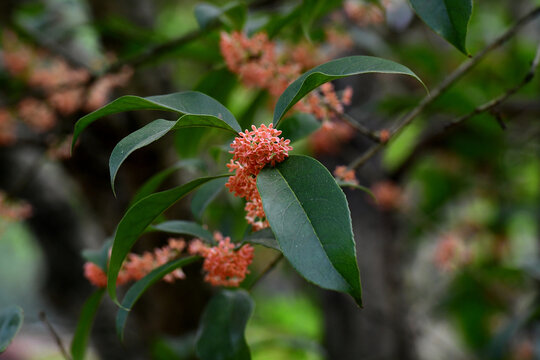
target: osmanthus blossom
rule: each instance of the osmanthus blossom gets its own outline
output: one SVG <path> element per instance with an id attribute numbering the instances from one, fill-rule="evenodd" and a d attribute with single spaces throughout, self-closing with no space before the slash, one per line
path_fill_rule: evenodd
<path id="1" fill-rule="evenodd" d="M 342 165 L 343 166 L 337 166 L 334 171 L 334 174 L 335 178 L 344 182 L 350 183 L 358 185 L 358 181 L 356 177 L 355 172 L 354 170 Z"/>
<path id="2" fill-rule="evenodd" d="M 312 45 L 306 44 L 299 44 L 292 46 L 281 46 L 275 42 L 269 40 L 265 33 L 257 33 L 251 37 L 239 32 L 226 33 L 221 32 L 220 48 L 226 64 L 230 71 L 239 75 L 240 79 L 246 86 L 267 90 L 275 102 L 288 86 L 304 72 L 329 59 Z M 310 93 L 294 106 L 295 110 L 312 114 L 318 119 L 323 122 L 323 126 L 313 134 L 311 144 L 314 151 L 318 153 L 330 153 L 338 150 L 341 144 L 348 141 L 353 137 L 355 132 L 354 128 L 339 119 L 344 111 L 344 107 L 352 102 L 352 88 L 348 87 L 338 94 L 331 83 L 326 83 L 316 90 Z M 336 32 L 331 32 L 332 36 L 337 37 Z"/>
<path id="3" fill-rule="evenodd" d="M 220 232 L 215 232 L 214 235 L 217 245 L 212 247 L 205 245 L 202 241 L 198 240 L 193 241 L 189 247 L 190 254 L 197 254 L 204 257 L 203 269 L 206 273 L 204 280 L 214 286 L 238 287 L 249 272 L 248 267 L 252 263 L 254 249 L 250 244 L 244 244 L 239 248 L 231 241 L 230 237 L 224 237 Z"/>
<path id="4" fill-rule="evenodd" d="M 268 126 L 263 124 L 258 128 L 253 125 L 251 131 L 240 132 L 231 145 L 233 157 L 227 166 L 231 172 L 235 172 L 226 183 L 226 187 L 237 196 L 245 198 L 247 201 L 245 208 L 246 212 L 246 219 L 252 226 L 254 231 L 260 230 L 269 226 L 262 206 L 262 202 L 256 186 L 256 178 L 260 171 L 268 164 L 274 166 L 288 157 L 288 152 L 293 149 L 290 145 L 290 140 L 278 137 L 282 132 L 273 128 L 273 123 Z"/>

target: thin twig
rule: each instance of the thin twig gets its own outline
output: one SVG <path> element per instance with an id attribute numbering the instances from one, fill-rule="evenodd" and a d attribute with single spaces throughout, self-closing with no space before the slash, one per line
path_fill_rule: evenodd
<path id="1" fill-rule="evenodd" d="M 531 82 L 535 75 L 540 61 L 540 43 L 536 52 L 535 57 L 532 62 L 531 66 L 529 70 L 521 82 L 496 98 L 491 100 L 486 103 L 479 106 L 469 113 L 453 121 L 444 128 L 448 129 L 458 125 L 464 122 L 472 117 L 485 112 L 492 111 L 496 107 L 513 95 L 530 82 Z"/>
<path id="2" fill-rule="evenodd" d="M 463 63 L 428 95 L 412 110 L 401 119 L 396 127 L 391 132 L 390 137 L 397 135 L 417 117 L 425 108 L 436 100 L 455 83 L 459 80 L 480 62 L 489 53 L 503 45 L 514 36 L 522 28 L 540 15 L 540 6 L 535 8 L 530 12 L 521 18 L 509 29 L 503 34 L 492 42 L 477 54 L 473 57 Z M 381 150 L 386 142 L 374 145 L 356 159 L 351 162 L 349 168 L 354 169 L 361 166 Z"/>
<path id="3" fill-rule="evenodd" d="M 376 133 L 371 130 L 354 118 L 348 114 L 344 112 L 342 113 L 338 113 L 336 112 L 340 118 L 342 120 L 346 122 L 358 131 L 358 132 L 367 137 L 373 141 L 377 143 L 381 142 L 380 137 Z"/>
<path id="4" fill-rule="evenodd" d="M 39 313 L 39 318 L 45 325 L 48 329 L 55 341 L 59 349 L 63 356 L 66 360 L 71 360 L 71 358 L 67 351 L 66 351 L 64 346 L 60 337 L 53 327 L 51 323 L 48 320 L 45 313 L 43 311 Z"/>
<path id="5" fill-rule="evenodd" d="M 247 290 L 251 290 L 256 284 L 270 272 L 272 271 L 283 258 L 283 254 L 281 253 L 276 257 L 275 257 L 273 261 L 270 263 L 268 265 L 264 270 L 259 273 L 259 274 L 251 283 L 247 288 Z"/>

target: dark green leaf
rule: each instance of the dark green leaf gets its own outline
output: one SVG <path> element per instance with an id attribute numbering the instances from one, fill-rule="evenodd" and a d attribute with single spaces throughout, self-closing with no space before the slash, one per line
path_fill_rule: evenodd
<path id="1" fill-rule="evenodd" d="M 245 243 L 262 245 L 268 248 L 274 249 L 281 252 L 279 245 L 271 229 L 267 228 L 253 233 L 245 237 L 243 241 Z"/>
<path id="2" fill-rule="evenodd" d="M 213 245 L 214 241 L 212 234 L 209 231 L 205 229 L 200 225 L 194 222 L 179 220 L 171 220 L 155 225 L 151 226 L 151 229 L 154 230 L 176 234 L 185 235 L 190 235 L 199 238 L 204 241 Z"/>
<path id="3" fill-rule="evenodd" d="M 312 25 L 318 14 L 319 10 L 322 5 L 326 0 L 303 0 L 302 4 L 301 21 L 302 28 L 305 37 L 309 40 L 311 40 L 310 33 L 310 29 Z"/>
<path id="4" fill-rule="evenodd" d="M 116 328 L 117 334 L 123 342 L 125 325 L 130 311 L 140 297 L 148 288 L 168 274 L 176 269 L 190 264 L 200 259 L 198 256 L 192 256 L 171 261 L 155 269 L 131 286 L 127 292 L 122 302 L 121 307 L 118 311 L 116 319 Z"/>
<path id="5" fill-rule="evenodd" d="M 311 91 L 323 84 L 330 81 L 349 76 L 370 73 L 376 73 L 399 74 L 411 76 L 415 78 L 423 84 L 416 74 L 404 66 L 389 60 L 367 56 L 351 56 L 334 60 L 318 66 L 305 73 L 288 86 L 278 100 L 274 110 L 274 116 L 273 120 L 274 126 L 277 126 L 287 111 Z"/>
<path id="6" fill-rule="evenodd" d="M 203 170 L 205 165 L 204 162 L 199 159 L 187 159 L 179 161 L 171 167 L 161 171 L 154 175 L 143 184 L 138 190 L 131 200 L 130 206 L 138 201 L 154 192 L 163 182 L 168 177 L 176 171 L 180 169 L 194 169 Z"/>
<path id="7" fill-rule="evenodd" d="M 218 195 L 225 187 L 228 180 L 227 178 L 221 178 L 209 182 L 199 188 L 195 193 L 191 201 L 191 210 L 196 219 L 199 220 L 201 219 L 205 209 Z"/>
<path id="8" fill-rule="evenodd" d="M 257 177 L 257 185 L 268 221 L 284 255 L 298 272 L 308 280 L 324 288 L 349 293 L 361 307 L 361 287 L 350 213 L 345 196 L 328 170 L 315 159 L 305 156 L 292 155 L 274 168 L 266 166 Z"/>
<path id="9" fill-rule="evenodd" d="M 410 0 L 411 4 L 418 15 L 428 26 L 463 53 L 468 54 L 466 47 L 466 40 L 468 25 L 472 12 L 472 0 Z"/>
<path id="10" fill-rule="evenodd" d="M 98 119 L 107 115 L 128 111 L 139 110 L 155 110 L 168 111 L 183 115 L 196 115 L 216 117 L 220 121 L 222 126 L 227 128 L 236 133 L 241 130 L 236 120 L 227 108 L 212 98 L 204 94 L 192 91 L 155 96 L 145 98 L 131 95 L 123 96 L 117 99 L 103 107 L 79 119 L 75 125 L 73 137 L 72 148 L 80 134 L 85 128 Z"/>
<path id="11" fill-rule="evenodd" d="M 321 122 L 316 119 L 313 115 L 305 113 L 297 113 L 293 115 L 284 119 L 279 123 L 278 129 L 282 131 L 281 137 L 289 139 L 293 142 L 300 140 L 306 137 L 320 128 Z"/>
<path id="12" fill-rule="evenodd" d="M 248 293 L 243 290 L 230 291 L 225 290 L 214 296 L 208 304 L 203 314 L 197 336 L 196 348 L 197 354 L 202 360 L 247 360 L 251 359 L 249 348 L 245 339 L 244 334 L 246 325 L 253 312 L 254 304 Z"/>
<path id="13" fill-rule="evenodd" d="M 150 195 L 142 199 L 129 208 L 124 216 L 118 225 L 113 243 L 109 264 L 108 275 L 108 292 L 113 301 L 118 304 L 116 292 L 116 280 L 124 260 L 133 245 L 139 237 L 154 220 L 167 209 L 183 197 L 203 184 L 215 178 L 229 176 L 229 174 L 210 177 L 200 178 L 178 187 Z"/>
<path id="14" fill-rule="evenodd" d="M 237 133 L 220 119 L 214 116 L 202 115 L 184 115 L 176 121 L 172 121 L 161 119 L 157 119 L 122 139 L 115 147 L 112 152 L 109 160 L 109 164 L 111 187 L 115 193 L 114 180 L 121 165 L 130 154 L 134 151 L 148 145 L 166 135 L 169 131 L 187 127 L 214 127 L 228 130 Z"/>
<path id="15" fill-rule="evenodd" d="M 88 341 L 94 319 L 106 289 L 103 288 L 96 291 L 87 299 L 81 311 L 71 346 L 71 353 L 73 360 L 82 360 L 84 359 Z"/>
<path id="16" fill-rule="evenodd" d="M 112 238 L 108 238 L 99 250 L 93 250 L 87 249 L 82 251 L 82 256 L 85 260 L 93 263 L 100 267 L 105 273 L 107 271 L 107 267 L 109 255 L 109 251 L 112 243 Z"/>
<path id="17" fill-rule="evenodd" d="M 21 308 L 17 306 L 11 306 L 4 309 L 0 312 L 0 353 L 4 352 L 7 348 L 13 339 L 16 335 L 22 325 L 23 319 L 23 312 Z"/>

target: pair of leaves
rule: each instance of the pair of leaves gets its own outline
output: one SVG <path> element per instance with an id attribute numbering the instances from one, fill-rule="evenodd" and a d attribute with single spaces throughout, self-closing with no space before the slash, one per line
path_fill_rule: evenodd
<path id="1" fill-rule="evenodd" d="M 469 21 L 472 13 L 472 0 L 410 0 L 412 6 L 417 14 L 428 26 L 463 53 L 469 55 L 466 46 L 466 39 Z"/>
<path id="2" fill-rule="evenodd" d="M 22 325 L 23 319 L 23 312 L 21 308 L 17 306 L 12 306 L 2 310 L 0 313 L 0 353 L 4 352 L 7 348 L 20 329 Z"/>
<path id="3" fill-rule="evenodd" d="M 208 96 L 199 92 L 190 91 L 165 95 L 153 96 L 144 98 L 130 95 L 121 97 L 101 108 L 81 118 L 75 125 L 73 140 L 74 144 L 82 131 L 93 122 L 104 116 L 121 112 L 135 110 L 159 110 L 173 112 L 182 115 L 177 121 L 158 119 L 129 135 L 120 141 L 113 150 L 109 162 L 111 185 L 114 193 L 114 180 L 118 170 L 122 163 L 132 152 L 157 140 L 172 130 L 193 127 L 213 127 L 230 131 L 235 134 L 241 131 L 240 126 L 230 111 L 220 103 Z"/>

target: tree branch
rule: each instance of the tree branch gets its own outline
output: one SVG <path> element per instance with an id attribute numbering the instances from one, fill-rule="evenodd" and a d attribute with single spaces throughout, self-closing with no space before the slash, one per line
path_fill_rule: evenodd
<path id="1" fill-rule="evenodd" d="M 64 346 L 60 337 L 53 327 L 51 323 L 48 320 L 45 313 L 43 311 L 39 313 L 39 318 L 45 325 L 51 334 L 55 341 L 59 349 L 63 356 L 66 360 L 71 360 L 71 358 L 67 351 L 66 351 Z"/>
<path id="2" fill-rule="evenodd" d="M 537 18 L 540 14 L 540 5 L 521 18 L 509 29 L 473 57 L 463 63 L 428 95 L 412 110 L 401 119 L 396 127 L 390 132 L 390 138 L 398 134 L 416 118 L 428 106 L 438 99 L 441 95 L 479 63 L 489 53 L 505 44 L 509 40 L 522 28 L 529 23 Z M 355 169 L 361 166 L 381 150 L 387 142 L 374 145 L 361 155 L 350 163 L 349 168 Z"/>

